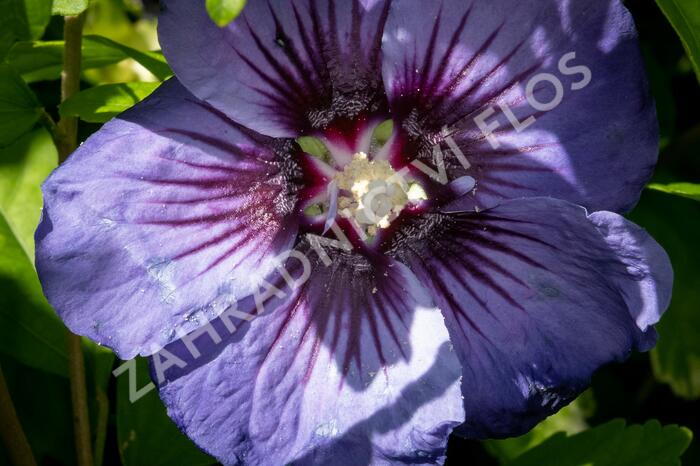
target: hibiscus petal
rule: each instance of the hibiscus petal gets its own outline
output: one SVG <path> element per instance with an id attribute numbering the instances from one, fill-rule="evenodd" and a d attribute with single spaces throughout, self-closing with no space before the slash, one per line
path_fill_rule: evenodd
<path id="1" fill-rule="evenodd" d="M 442 315 L 433 306 L 423 287 L 404 265 L 386 261 L 374 264 L 353 253 L 335 253 L 328 249 L 328 267 L 312 252 L 307 253 L 309 278 L 303 282 L 299 266 L 290 268 L 288 275 L 298 281 L 299 286 L 281 287 L 288 296 L 239 305 L 236 309 L 253 309 L 240 326 L 226 314 L 211 325 L 218 338 L 202 334 L 188 342 L 197 346 L 195 353 L 182 340 L 167 347 L 168 355 L 153 357 L 153 374 L 170 415 L 188 437 L 225 464 L 393 464 L 400 461 L 431 464 L 443 458 L 449 432 L 464 419 L 459 384 L 460 366 L 452 349 Z M 239 310 L 231 316 L 242 316 Z"/>
<path id="2" fill-rule="evenodd" d="M 620 1 L 575 2 L 560 0 L 498 0 L 487 2 L 400 0 L 395 1 L 384 33 L 384 79 L 394 115 L 414 137 L 440 141 L 447 152 L 446 136 L 451 135 L 471 165 L 466 171 L 453 156 L 449 158 L 457 170 L 456 177 L 467 173 L 477 179 L 476 203 L 482 208 L 491 207 L 509 198 L 552 196 L 596 210 L 626 211 L 632 208 L 652 173 L 658 154 L 658 126 L 632 19 Z M 555 85 L 561 85 L 561 103 L 551 110 L 527 99 L 527 85 L 535 84 L 531 97 L 541 103 L 555 102 Z M 483 125 L 496 127 L 483 132 L 476 120 L 481 116 Z M 429 159 L 432 153 L 426 146 L 422 156 Z"/>
<path id="3" fill-rule="evenodd" d="M 339 116 L 351 118 L 385 104 L 379 61 L 382 30 L 388 12 L 389 0 L 274 0 L 249 2 L 240 17 L 225 28 L 218 28 L 208 17 L 203 3 L 189 0 L 166 0 L 159 21 L 159 37 L 169 63 L 185 86 L 194 94 L 224 112 L 236 121 L 267 135 L 295 137 L 323 127 Z"/>
<path id="4" fill-rule="evenodd" d="M 489 438 L 521 434 L 571 401 L 586 388 L 594 371 L 606 363 L 624 359 L 634 350 L 648 350 L 654 345 L 656 335 L 653 326 L 669 304 L 673 274 L 669 260 L 662 248 L 641 229 L 614 213 L 600 212 L 588 216 L 584 208 L 558 200 L 533 198 L 510 201 L 483 213 L 435 214 L 410 227 L 410 233 L 391 249 L 393 255 L 408 265 L 431 291 L 437 303 L 443 310 L 456 351 L 464 367 L 462 386 L 467 421 L 461 430 L 470 437 Z"/>
<path id="5" fill-rule="evenodd" d="M 164 84 L 143 103 L 109 123 L 84 143 L 43 185 L 45 207 L 37 235 L 37 267 L 47 298 L 71 330 L 112 348 L 124 359 L 140 354 L 151 354 L 177 337 L 176 333 L 190 331 L 228 308 L 230 301 L 250 293 L 254 284 L 275 267 L 275 255 L 291 246 L 296 234 L 294 178 L 296 174 L 288 152 L 297 146 L 287 142 L 263 137 L 241 127 L 190 94 L 174 79 Z"/>

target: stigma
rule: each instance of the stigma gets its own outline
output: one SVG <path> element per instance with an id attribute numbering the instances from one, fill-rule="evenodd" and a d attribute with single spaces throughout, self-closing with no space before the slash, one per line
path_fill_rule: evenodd
<path id="1" fill-rule="evenodd" d="M 344 170 L 335 176 L 334 182 L 339 191 L 338 202 L 338 211 L 341 216 L 354 221 L 355 225 L 363 230 L 366 235 L 375 236 L 379 230 L 388 228 L 391 224 L 407 206 L 418 203 L 428 198 L 422 187 L 416 183 L 409 183 L 400 172 L 395 171 L 386 160 L 371 161 L 363 151 L 354 155 L 352 161 L 345 166 Z"/>

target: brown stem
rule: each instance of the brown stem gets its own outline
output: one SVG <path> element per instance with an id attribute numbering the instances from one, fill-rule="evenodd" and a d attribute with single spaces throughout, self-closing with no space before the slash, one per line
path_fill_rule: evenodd
<path id="1" fill-rule="evenodd" d="M 96 436 L 94 444 L 94 455 L 96 460 L 96 464 L 102 464 L 104 455 L 104 448 L 106 443 L 109 414 L 109 399 L 105 391 L 98 387 L 96 397 L 97 414 L 96 417 L 97 421 L 96 432 Z"/>
<path id="2" fill-rule="evenodd" d="M 36 462 L 26 437 L 19 421 L 8 390 L 1 367 L 0 368 L 0 437 L 5 447 L 9 454 L 11 463 L 20 466 L 36 466 Z"/>
<path id="3" fill-rule="evenodd" d="M 61 102 L 65 101 L 80 90 L 82 35 L 84 15 L 65 17 L 64 30 L 64 57 L 63 70 L 61 76 Z M 60 161 L 64 161 L 77 148 L 77 140 L 78 118 L 74 117 L 62 117 L 58 123 L 58 132 L 60 136 L 57 141 Z"/>
<path id="4" fill-rule="evenodd" d="M 71 392 L 73 415 L 73 421 L 77 462 L 78 466 L 94 466 L 93 459 L 91 439 L 91 434 L 88 409 L 84 355 L 83 355 L 81 338 L 67 330 L 69 365 L 69 371 Z"/>
<path id="5" fill-rule="evenodd" d="M 73 420 L 77 462 L 78 466 L 93 466 L 93 457 L 91 441 L 91 434 L 88 410 L 84 355 L 80 336 L 67 332 L 70 383 L 73 413 Z M 81 71 L 82 35 L 84 15 L 65 17 L 64 30 L 64 61 L 61 79 L 61 101 L 65 101 L 79 91 Z M 57 123 L 57 132 L 59 136 L 57 142 L 60 161 L 63 162 L 77 148 L 77 139 L 78 119 L 74 117 L 64 117 Z"/>

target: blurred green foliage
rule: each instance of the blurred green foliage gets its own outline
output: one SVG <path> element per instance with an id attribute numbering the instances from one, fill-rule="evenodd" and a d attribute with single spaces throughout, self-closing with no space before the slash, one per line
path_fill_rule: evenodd
<path id="1" fill-rule="evenodd" d="M 64 326 L 44 297 L 33 266 L 34 256 L 34 231 L 39 220 L 42 201 L 39 185 L 57 165 L 57 153 L 50 135 L 45 129 L 39 128 L 22 136 L 14 143 L 0 150 L 0 243 L 2 251 L 0 255 L 0 351 L 15 358 L 25 364 L 54 374 L 65 375 L 67 358 L 65 345 Z"/>
<path id="2" fill-rule="evenodd" d="M 10 65 L 0 64 L 0 147 L 7 146 L 19 137 L 31 129 L 40 117 L 40 105 L 33 93 L 19 75 Z"/>
<path id="3" fill-rule="evenodd" d="M 113 41 L 103 36 L 88 35 L 83 38 L 82 53 L 82 70 L 91 70 L 119 63 L 128 59 L 132 59 L 132 63 L 138 63 L 147 71 L 153 74 L 155 78 L 162 80 L 172 75 L 171 71 L 160 52 L 143 52 Z M 36 41 L 32 42 L 19 42 L 13 45 L 6 55 L 6 62 L 28 83 L 54 80 L 60 77 L 63 58 L 63 41 Z"/>
<path id="4" fill-rule="evenodd" d="M 84 11 L 88 8 L 88 0 L 52 0 L 52 14 L 57 15 L 65 16 L 78 15 Z"/>
<path id="5" fill-rule="evenodd" d="M 90 123 L 104 123 L 133 106 L 148 96 L 158 87 L 160 83 L 141 82 L 99 85 L 82 91 L 68 99 L 59 106 L 59 113 L 63 116 L 73 116 Z"/>
<path id="6" fill-rule="evenodd" d="M 685 47 L 689 58 L 694 65 L 698 79 L 700 81 L 700 2 L 685 0 L 656 0 L 659 6 L 673 25 Z"/>
<path id="7" fill-rule="evenodd" d="M 18 41 L 38 39 L 44 34 L 45 29 L 49 22 L 51 17 L 51 2 L 44 0 L 0 0 L 0 11 L 3 13 L 0 16 L 0 58 L 2 58 L 13 43 Z"/>
<path id="8" fill-rule="evenodd" d="M 648 186 L 650 189 L 680 196 L 695 200 L 700 202 L 700 184 L 686 183 L 679 183 L 663 184 L 653 183 Z"/>
<path id="9" fill-rule="evenodd" d="M 656 192 L 648 192 L 632 215 L 632 219 L 647 229 L 665 249 L 671 258 L 675 273 L 673 302 L 665 317 L 657 327 L 660 337 L 658 346 L 652 353 L 653 368 L 659 380 L 668 383 L 678 396 L 690 399 L 697 399 L 700 395 L 700 276 L 697 270 L 700 259 L 700 250 L 697 246 L 698 221 L 700 217 L 700 202 L 679 198 Z"/>
<path id="10" fill-rule="evenodd" d="M 218 26 L 223 27 L 227 25 L 237 17 L 243 9 L 246 3 L 246 0 L 206 0 L 206 7 L 209 14 L 212 19 Z"/>
<path id="11" fill-rule="evenodd" d="M 627 427 L 624 421 L 617 420 L 569 437 L 562 433 L 554 435 L 538 446 L 526 452 L 514 461 L 506 464 L 510 466 L 579 466 L 584 465 L 607 466 L 676 466 L 680 464 L 679 458 L 688 446 L 692 438 L 692 433 L 687 429 L 676 426 L 662 426 L 656 421 L 650 421 L 643 426 L 635 425 Z"/>

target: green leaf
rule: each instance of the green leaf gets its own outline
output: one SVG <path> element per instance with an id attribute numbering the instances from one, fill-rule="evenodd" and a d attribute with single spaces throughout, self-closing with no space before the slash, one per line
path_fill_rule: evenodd
<path id="1" fill-rule="evenodd" d="M 206 0 L 206 8 L 211 18 L 219 27 L 223 27 L 227 25 L 237 17 L 243 9 L 246 3 L 246 0 Z"/>
<path id="2" fill-rule="evenodd" d="M 38 129 L 23 137 L 14 144 L 4 149 L 0 149 L 0 211 L 10 224 L 22 249 L 26 252 L 27 259 L 33 264 L 34 252 L 34 232 L 39 221 L 43 201 L 41 192 L 40 185 L 57 166 L 57 152 L 48 131 L 42 129 Z"/>
<path id="3" fill-rule="evenodd" d="M 697 235 L 700 230 L 700 204 L 693 200 L 671 196 L 659 192 L 646 190 L 640 203 L 630 216 L 632 220 L 646 229 L 664 248 L 669 255 L 674 268 L 674 281 L 673 298 L 670 306 L 658 325 L 659 339 L 657 346 L 652 352 L 652 363 L 656 378 L 670 385 L 674 392 L 681 397 L 691 399 L 700 398 L 700 313 L 697 308 L 700 301 L 700 276 L 697 272 L 700 261 L 700 250 L 697 246 Z"/>
<path id="4" fill-rule="evenodd" d="M 77 15 L 81 13 L 87 9 L 88 5 L 88 0 L 53 0 L 52 12 L 54 15 L 67 16 L 72 16 Z"/>
<path id="5" fill-rule="evenodd" d="M 695 69 L 699 81 L 700 79 L 700 3 L 696 0 L 657 0 L 657 3 L 677 32 Z"/>
<path id="6" fill-rule="evenodd" d="M 46 80 L 59 80 L 63 64 L 63 41 L 37 41 L 35 42 L 20 42 L 14 45 L 8 54 L 6 60 L 22 77 L 28 83 Z M 82 69 L 98 68 L 120 62 L 127 57 L 121 51 L 84 39 L 82 47 Z"/>
<path id="7" fill-rule="evenodd" d="M 7 65 L 0 64 L 0 147 L 6 146 L 31 129 L 40 117 L 40 105 L 33 93 L 16 72 Z"/>
<path id="8" fill-rule="evenodd" d="M 561 433 L 553 436 L 543 443 L 533 449 L 528 451 L 508 465 L 513 466 L 582 466 L 586 465 L 605 466 L 681 466 L 680 457 L 690 444 L 693 434 L 687 429 L 673 425 L 662 427 L 658 421 L 651 421 L 643 425 L 626 426 L 625 421 L 617 420 L 572 436 Z"/>
<path id="9" fill-rule="evenodd" d="M 51 137 L 45 129 L 38 129 L 25 135 L 12 145 L 0 151 L 0 252 L 0 342 L 0 352 L 7 354 L 27 365 L 60 375 L 65 375 L 67 364 L 65 336 L 65 327 L 44 298 L 33 264 L 34 251 L 33 232 L 39 220 L 41 203 L 40 183 L 57 164 L 58 156 Z"/>
<path id="10" fill-rule="evenodd" d="M 38 41 L 36 42 L 20 42 L 14 45 L 8 54 L 7 61 L 22 77 L 26 82 L 33 82 L 59 79 L 63 63 L 63 41 Z M 141 64 L 161 80 L 173 75 L 161 53 L 157 52 L 142 52 L 115 42 L 100 36 L 85 36 L 82 45 L 82 70 L 99 68 L 117 63 L 128 58 L 132 58 Z"/>
<path id="11" fill-rule="evenodd" d="M 48 24 L 51 18 L 51 12 L 52 4 L 51 0 L 24 0 L 24 2 L 29 31 L 28 39 L 38 39 L 43 35 Z M 13 0 L 16 2 L 22 0 Z M 1 5 L 3 0 L 0 0 Z"/>
<path id="12" fill-rule="evenodd" d="M 647 187 L 653 190 L 676 195 L 699 201 L 700 201 L 700 184 L 686 183 L 672 183 L 667 185 L 657 184 L 651 184 Z"/>
<path id="13" fill-rule="evenodd" d="M 572 435 L 586 430 L 588 426 L 586 419 L 594 409 L 595 402 L 592 391 L 588 390 L 568 406 L 564 408 L 555 415 L 546 419 L 525 435 L 504 440 L 489 440 L 483 443 L 487 450 L 502 463 L 510 461 L 527 451 L 540 444 L 556 433 L 563 432 Z"/>
<path id="14" fill-rule="evenodd" d="M 133 106 L 148 96 L 161 84 L 139 82 L 137 83 L 108 84 L 90 88 L 75 95 L 60 105 L 60 112 L 62 116 L 74 116 L 88 122 L 97 123 L 103 123 L 107 121 Z"/>
<path id="15" fill-rule="evenodd" d="M 49 21 L 51 16 L 51 0 L 0 0 L 0 10 L 2 13 L 0 16 L 0 59 L 4 57 L 6 53 L 14 42 L 36 39 L 42 36 Z"/>
<path id="16" fill-rule="evenodd" d="M 147 69 L 160 80 L 164 80 L 174 75 L 161 52 L 144 52 L 119 43 L 105 37 L 94 35 L 88 35 L 83 39 L 91 43 L 101 45 L 111 49 L 121 51 L 125 58 L 132 58 Z"/>
<path id="17" fill-rule="evenodd" d="M 167 415 L 166 410 L 155 390 L 131 404 L 129 398 L 129 380 L 131 376 L 128 371 L 119 377 L 117 383 L 117 432 L 120 455 L 125 466 L 139 466 L 144 465 L 155 466 L 177 464 L 185 464 L 193 466 L 216 464 L 216 460 L 201 452 L 187 437 L 182 434 Z M 147 359 L 139 358 L 136 362 L 137 389 L 139 389 L 151 383 Z M 167 448 L 158 448 L 154 446 L 167 446 Z"/>

